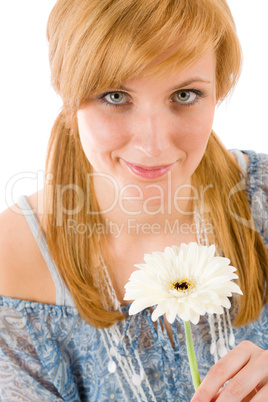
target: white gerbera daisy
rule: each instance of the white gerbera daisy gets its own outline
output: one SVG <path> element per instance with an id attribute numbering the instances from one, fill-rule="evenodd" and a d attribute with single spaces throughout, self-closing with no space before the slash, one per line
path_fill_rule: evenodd
<path id="1" fill-rule="evenodd" d="M 230 260 L 226 258 L 215 256 L 215 246 L 202 246 L 195 243 L 190 243 L 179 246 L 166 247 L 164 252 L 154 252 L 151 254 L 145 254 L 144 259 L 146 263 L 134 265 L 140 269 L 133 272 L 128 283 L 125 286 L 126 291 L 124 300 L 134 300 L 130 308 L 129 313 L 131 315 L 135 314 L 150 306 L 157 306 L 152 315 L 152 320 L 156 321 L 160 315 L 166 314 L 167 320 L 172 324 L 176 317 L 180 317 L 183 321 L 190 321 L 194 324 L 198 323 L 200 316 L 206 313 L 223 313 L 223 307 L 230 308 L 230 302 L 228 298 L 234 293 L 242 294 L 238 285 L 231 280 L 239 278 L 234 272 L 237 269 L 230 265 Z"/>

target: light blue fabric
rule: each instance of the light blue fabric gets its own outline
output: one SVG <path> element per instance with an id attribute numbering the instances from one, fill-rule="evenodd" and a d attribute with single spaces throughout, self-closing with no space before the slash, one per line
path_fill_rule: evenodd
<path id="1" fill-rule="evenodd" d="M 146 375 L 157 401 L 190 401 L 194 392 L 188 362 L 182 321 L 175 322 L 172 326 L 174 345 L 173 349 L 165 329 L 158 321 L 158 329 L 153 326 L 148 308 L 135 316 L 127 316 L 128 307 L 122 308 L 127 317 L 124 321 L 117 324 L 120 335 L 117 351 L 119 355 L 116 359 L 107 347 L 106 332 L 89 326 L 79 315 L 75 307 L 64 305 L 49 305 L 5 297 L 0 297 L 0 401 L 102 401 L 138 401 L 132 389 L 124 379 L 121 366 L 116 363 L 127 356 L 133 363 L 136 373 L 140 371 L 136 358 L 137 352 Z M 249 151 L 248 182 L 247 192 L 257 227 L 266 245 L 268 245 L 267 219 L 268 215 L 268 156 L 254 153 Z M 208 323 L 206 317 L 202 317 L 199 324 L 192 327 L 195 347 L 200 373 L 202 379 L 213 364 L 213 357 L 210 353 L 210 337 Z M 248 339 L 264 349 L 268 349 L 268 306 L 265 305 L 258 321 L 241 328 L 234 328 L 236 343 Z M 141 384 L 147 401 L 153 400 L 145 380 Z M 118 366 L 113 374 L 108 369 L 111 358 Z"/>

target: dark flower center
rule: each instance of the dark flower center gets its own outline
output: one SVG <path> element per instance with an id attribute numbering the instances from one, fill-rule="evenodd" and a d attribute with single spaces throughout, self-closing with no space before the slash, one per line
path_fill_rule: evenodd
<path id="1" fill-rule="evenodd" d="M 169 286 L 169 289 L 179 291 L 177 292 L 187 293 L 192 290 L 195 286 L 195 285 L 194 281 L 188 278 L 184 277 L 185 278 L 178 278 L 171 282 Z"/>
<path id="2" fill-rule="evenodd" d="M 186 282 L 177 282 L 173 284 L 174 288 L 174 289 L 179 290 L 187 290 L 189 288 L 189 284 Z"/>

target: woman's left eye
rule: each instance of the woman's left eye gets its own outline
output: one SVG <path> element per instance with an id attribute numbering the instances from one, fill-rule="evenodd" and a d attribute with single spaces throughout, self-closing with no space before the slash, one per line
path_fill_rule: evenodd
<path id="1" fill-rule="evenodd" d="M 200 96 L 199 91 L 185 90 L 178 90 L 174 95 L 174 101 L 182 104 L 193 104 L 198 98 Z"/>
<path id="2" fill-rule="evenodd" d="M 128 103 L 128 96 L 124 92 L 116 91 L 115 92 L 111 92 L 102 94 L 99 98 L 103 103 L 109 106 L 122 106 Z"/>

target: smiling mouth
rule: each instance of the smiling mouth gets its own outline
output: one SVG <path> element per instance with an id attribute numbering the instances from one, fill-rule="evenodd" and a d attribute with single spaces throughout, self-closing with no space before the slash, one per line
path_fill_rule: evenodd
<path id="1" fill-rule="evenodd" d="M 140 177 L 147 179 L 155 179 L 160 177 L 164 175 L 171 169 L 174 164 L 174 163 L 168 165 L 154 166 L 150 166 L 138 165 L 128 162 L 123 159 L 121 160 L 124 162 L 131 172 Z"/>

